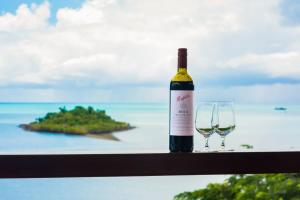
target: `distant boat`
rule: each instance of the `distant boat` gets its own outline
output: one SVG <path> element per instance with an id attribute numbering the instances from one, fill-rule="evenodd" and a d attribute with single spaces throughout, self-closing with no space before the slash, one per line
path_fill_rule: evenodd
<path id="1" fill-rule="evenodd" d="M 281 111 L 287 111 L 287 108 L 285 107 L 275 107 L 274 110 Z"/>

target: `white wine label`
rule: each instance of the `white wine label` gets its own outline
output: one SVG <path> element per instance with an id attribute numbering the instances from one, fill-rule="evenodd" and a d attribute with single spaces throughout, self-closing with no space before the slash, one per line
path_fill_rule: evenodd
<path id="1" fill-rule="evenodd" d="M 170 135 L 181 136 L 192 136 L 193 134 L 194 128 L 193 130 L 194 125 L 193 116 L 193 91 L 191 90 L 171 90 L 170 103 Z"/>

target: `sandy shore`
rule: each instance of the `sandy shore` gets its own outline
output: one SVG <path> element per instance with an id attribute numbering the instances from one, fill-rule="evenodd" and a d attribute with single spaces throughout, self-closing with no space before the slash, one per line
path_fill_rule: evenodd
<path id="1" fill-rule="evenodd" d="M 103 134 L 89 134 L 83 135 L 81 136 L 85 136 L 99 139 L 111 140 L 116 141 L 120 141 L 120 139 L 115 136 L 111 133 L 107 133 Z"/>

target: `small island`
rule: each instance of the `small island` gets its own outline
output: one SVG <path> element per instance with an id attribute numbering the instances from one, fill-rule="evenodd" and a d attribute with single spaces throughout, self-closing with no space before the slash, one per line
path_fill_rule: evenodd
<path id="1" fill-rule="evenodd" d="M 75 135 L 79 135 L 96 136 L 109 134 L 113 132 L 129 130 L 134 128 L 129 123 L 116 121 L 106 114 L 104 110 L 95 109 L 89 106 L 90 107 L 85 108 L 81 106 L 77 106 L 71 110 L 67 110 L 65 107 L 59 108 L 59 112 L 55 113 L 48 113 L 42 118 L 37 118 L 36 121 L 32 122 L 28 124 L 22 124 L 19 126 L 25 130 L 40 132 L 71 134 Z M 111 139 L 118 140 L 115 138 L 107 137 L 103 139 Z"/>

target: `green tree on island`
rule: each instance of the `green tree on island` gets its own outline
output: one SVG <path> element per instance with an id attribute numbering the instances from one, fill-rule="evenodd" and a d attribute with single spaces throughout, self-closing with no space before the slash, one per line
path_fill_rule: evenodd
<path id="1" fill-rule="evenodd" d="M 179 194 L 174 197 L 174 200 L 300 200 L 300 174 L 284 174 L 270 174 L 248 175 L 234 175 L 225 180 L 223 183 L 214 183 L 208 184 L 206 188 L 197 190 L 192 192 L 184 192 Z"/>
<path id="2" fill-rule="evenodd" d="M 55 113 L 48 113 L 42 118 L 37 118 L 35 122 L 32 122 L 28 124 L 19 125 L 23 128 L 30 131 L 47 132 L 63 133 L 72 134 L 97 134 L 110 133 L 110 132 L 126 130 L 133 128 L 129 123 L 121 122 L 115 120 L 108 116 L 104 110 L 96 110 L 92 107 L 85 108 L 81 106 L 76 106 L 73 110 L 68 110 L 64 107 L 59 108 L 59 112 Z"/>

